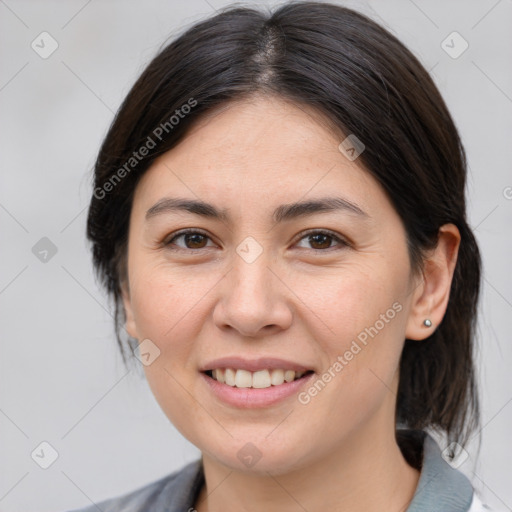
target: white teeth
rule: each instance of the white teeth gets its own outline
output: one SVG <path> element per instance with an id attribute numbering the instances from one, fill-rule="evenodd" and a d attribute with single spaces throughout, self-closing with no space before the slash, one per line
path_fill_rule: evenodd
<path id="1" fill-rule="evenodd" d="M 235 370 L 228 368 L 225 371 L 224 378 L 225 376 L 225 384 L 229 385 L 230 386 L 235 386 L 235 374 L 236 374 Z"/>
<path id="2" fill-rule="evenodd" d="M 287 382 L 291 382 L 294 380 L 295 376 L 295 371 L 291 370 L 288 370 L 284 372 L 284 380 Z"/>
<path id="3" fill-rule="evenodd" d="M 273 369 L 271 373 L 271 381 L 272 385 L 279 385 L 284 383 L 284 370 L 278 369 Z"/>
<path id="4" fill-rule="evenodd" d="M 271 380 L 270 375 L 268 370 L 263 370 L 252 373 L 252 388 L 267 388 L 271 386 Z"/>
<path id="5" fill-rule="evenodd" d="M 255 388 L 262 389 L 283 384 L 285 382 L 291 382 L 303 376 L 307 372 L 303 371 L 284 370 L 280 369 L 266 370 L 268 369 L 252 372 L 241 369 L 236 370 L 231 368 L 221 369 L 212 369 L 212 377 L 219 382 L 224 383 L 232 387 L 245 388 Z"/>
<path id="6" fill-rule="evenodd" d="M 247 388 L 252 386 L 252 377 L 251 372 L 250 372 L 246 370 L 238 370 L 236 371 L 235 380 L 235 386 L 241 388 Z"/>
<path id="7" fill-rule="evenodd" d="M 226 382 L 225 381 L 224 372 L 222 369 L 216 369 L 212 371 L 213 377 L 213 378 L 222 383 Z"/>

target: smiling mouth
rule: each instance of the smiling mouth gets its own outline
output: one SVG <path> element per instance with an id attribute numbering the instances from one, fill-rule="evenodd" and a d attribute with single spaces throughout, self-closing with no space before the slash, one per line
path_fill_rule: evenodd
<path id="1" fill-rule="evenodd" d="M 225 368 L 217 368 L 219 369 L 208 370 L 203 373 L 214 380 L 232 387 L 262 389 L 280 385 L 304 378 L 315 372 L 311 370 L 300 371 L 277 369 L 266 369 L 253 372 L 241 369 Z"/>

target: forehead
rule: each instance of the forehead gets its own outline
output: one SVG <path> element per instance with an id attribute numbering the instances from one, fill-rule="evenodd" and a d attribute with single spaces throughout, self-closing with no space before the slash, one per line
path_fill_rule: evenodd
<path id="1" fill-rule="evenodd" d="M 224 105 L 199 120 L 176 147 L 159 157 L 145 173 L 136 190 L 136 202 L 142 200 L 147 207 L 169 193 L 209 200 L 215 198 L 220 202 L 260 209 L 266 204 L 282 204 L 310 198 L 335 194 L 349 198 L 363 208 L 373 205 L 390 206 L 378 183 L 356 160 L 350 161 L 338 148 L 345 135 L 335 130 L 313 109 L 275 98 L 256 97 L 249 100 L 233 102 Z"/>

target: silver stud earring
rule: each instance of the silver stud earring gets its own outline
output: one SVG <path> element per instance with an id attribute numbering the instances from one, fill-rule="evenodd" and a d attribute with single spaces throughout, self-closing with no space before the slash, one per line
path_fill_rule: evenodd
<path id="1" fill-rule="evenodd" d="M 423 323 L 425 327 L 431 327 L 432 325 L 432 324 L 431 320 L 427 318 L 428 319 L 425 319 Z"/>

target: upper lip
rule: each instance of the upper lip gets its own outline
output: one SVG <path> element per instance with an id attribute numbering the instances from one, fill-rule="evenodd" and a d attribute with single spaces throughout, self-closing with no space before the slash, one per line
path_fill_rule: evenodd
<path id="1" fill-rule="evenodd" d="M 253 372 L 268 369 L 278 369 L 300 371 L 307 371 L 312 369 L 300 363 L 272 357 L 263 357 L 252 359 L 246 359 L 235 356 L 230 357 L 226 357 L 213 360 L 206 363 L 200 369 L 202 372 L 220 368 L 224 368 L 241 369 Z"/>

